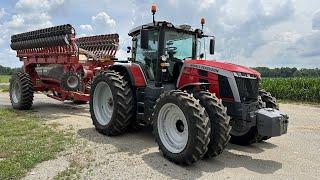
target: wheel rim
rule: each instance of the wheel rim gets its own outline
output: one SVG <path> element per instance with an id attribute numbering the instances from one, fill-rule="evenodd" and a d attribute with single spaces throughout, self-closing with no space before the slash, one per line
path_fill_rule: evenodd
<path id="1" fill-rule="evenodd" d="M 158 132 L 162 143 L 166 148 L 168 150 L 173 153 L 178 153 L 182 152 L 185 148 L 187 144 L 188 140 L 188 126 L 186 118 L 182 110 L 176 105 L 172 103 L 167 103 L 160 109 L 157 121 Z"/>
<path id="2" fill-rule="evenodd" d="M 18 81 L 15 81 L 12 88 L 12 98 L 13 102 L 17 104 L 18 102 L 19 104 L 19 100 L 21 97 L 21 90 L 20 85 Z"/>
<path id="3" fill-rule="evenodd" d="M 114 104 L 112 92 L 109 85 L 105 82 L 101 82 L 96 86 L 93 97 L 93 102 L 94 112 L 97 120 L 100 124 L 104 126 L 108 124 L 109 124 L 110 120 L 111 120 L 114 108 Z"/>
<path id="4" fill-rule="evenodd" d="M 70 76 L 69 78 L 68 76 L 67 83 L 68 87 L 71 88 L 76 88 L 78 85 L 79 84 L 78 79 L 76 76 Z"/>

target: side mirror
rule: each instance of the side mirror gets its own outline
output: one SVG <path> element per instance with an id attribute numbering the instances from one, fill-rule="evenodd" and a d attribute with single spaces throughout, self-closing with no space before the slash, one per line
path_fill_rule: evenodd
<path id="1" fill-rule="evenodd" d="M 142 29 L 140 33 L 141 33 L 141 48 L 144 49 L 148 49 L 149 35 L 149 31 L 144 29 Z"/>
<path id="2" fill-rule="evenodd" d="M 131 47 L 129 45 L 127 48 L 127 53 L 130 53 L 131 51 Z"/>
<path id="3" fill-rule="evenodd" d="M 210 54 L 213 55 L 215 51 L 215 39 L 210 39 Z"/>

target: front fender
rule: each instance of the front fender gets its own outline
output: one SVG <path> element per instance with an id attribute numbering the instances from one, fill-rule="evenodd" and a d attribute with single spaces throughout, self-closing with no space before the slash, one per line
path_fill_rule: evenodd
<path id="1" fill-rule="evenodd" d="M 189 89 L 196 90 L 209 90 L 210 84 L 211 83 L 198 82 L 196 83 L 189 83 L 185 84 L 177 89 L 184 90 L 191 90 Z"/>

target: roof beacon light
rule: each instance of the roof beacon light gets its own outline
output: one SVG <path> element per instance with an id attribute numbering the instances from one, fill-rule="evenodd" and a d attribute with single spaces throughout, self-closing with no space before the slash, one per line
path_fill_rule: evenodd
<path id="1" fill-rule="evenodd" d="M 151 10 L 153 17 L 153 22 L 155 26 L 155 13 L 157 12 L 157 8 L 156 4 L 152 4 L 151 9 Z"/>
<path id="2" fill-rule="evenodd" d="M 154 4 L 153 3 L 151 7 L 151 11 L 154 15 L 157 11 L 157 6 Z"/>
<path id="3" fill-rule="evenodd" d="M 206 22 L 205 18 L 203 17 L 202 16 L 201 21 L 202 30 L 203 32 L 204 25 Z"/>

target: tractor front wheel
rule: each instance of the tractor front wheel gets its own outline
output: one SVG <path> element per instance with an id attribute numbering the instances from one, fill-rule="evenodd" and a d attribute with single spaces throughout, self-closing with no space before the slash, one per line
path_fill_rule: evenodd
<path id="1" fill-rule="evenodd" d="M 207 147 L 210 140 L 210 124 L 209 119 L 205 112 L 205 110 L 191 94 L 177 90 L 167 92 L 161 95 L 156 104 L 154 114 L 154 134 L 160 150 L 166 158 L 175 163 L 189 165 L 201 159 L 207 151 Z"/>
<path id="2" fill-rule="evenodd" d="M 220 100 L 213 94 L 209 92 L 205 91 L 200 91 L 202 92 L 195 93 L 195 97 L 200 100 L 200 104 L 206 109 L 206 113 L 208 114 L 210 121 L 211 126 L 210 141 L 208 145 L 208 150 L 204 157 L 207 158 L 213 157 L 217 156 L 222 153 L 228 143 L 230 139 L 230 137 L 229 133 L 231 129 L 229 122 L 230 118 L 227 114 L 227 109 L 222 105 L 221 100 Z"/>
<path id="3" fill-rule="evenodd" d="M 260 108 L 263 108 L 263 103 L 265 103 L 265 107 L 267 108 L 271 108 L 279 110 L 279 106 L 275 97 L 274 97 L 268 92 L 263 89 L 260 89 L 259 92 L 259 96 L 260 96 L 259 100 L 259 104 Z M 260 136 L 258 142 L 261 142 L 269 139 L 272 137 L 266 136 Z"/>
<path id="4" fill-rule="evenodd" d="M 242 145 L 249 145 L 255 143 L 264 141 L 269 139 L 272 137 L 266 136 L 262 136 L 258 134 L 258 130 L 256 126 L 249 128 L 249 131 L 244 134 L 239 136 L 234 133 L 234 131 L 231 131 L 231 138 L 230 142 L 235 144 Z M 265 91 L 266 90 L 259 90 L 259 108 L 268 108 L 279 109 L 279 105 L 277 103 L 276 98 L 272 97 L 270 93 Z"/>
<path id="5" fill-rule="evenodd" d="M 9 89 L 10 95 L 10 100 L 13 108 L 15 109 L 24 110 L 28 110 L 32 107 L 34 94 L 32 81 L 29 75 L 29 74 L 22 72 L 18 72 L 12 76 L 12 78 L 10 81 L 10 85 Z"/>
<path id="6" fill-rule="evenodd" d="M 96 77 L 93 82 L 90 97 L 90 111 L 92 120 L 95 127 L 97 131 L 103 134 L 110 136 L 114 135 L 118 135 L 124 132 L 127 128 L 133 115 L 133 95 L 129 83 L 117 72 L 109 70 L 110 71 L 103 72 Z"/>

